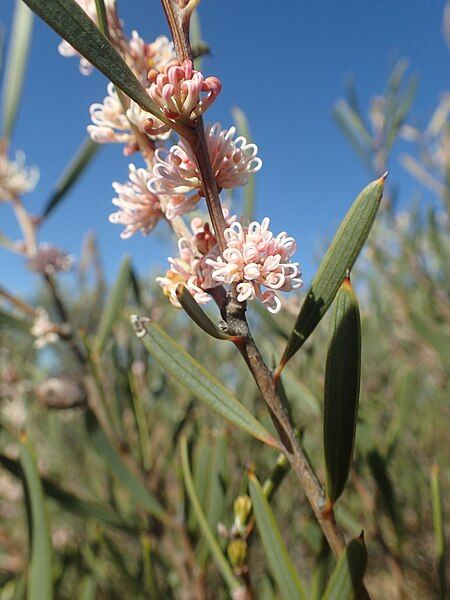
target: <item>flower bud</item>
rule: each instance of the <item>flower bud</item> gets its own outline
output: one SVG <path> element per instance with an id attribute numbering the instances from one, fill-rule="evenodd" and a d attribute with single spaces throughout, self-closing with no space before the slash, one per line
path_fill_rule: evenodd
<path id="1" fill-rule="evenodd" d="M 234 525 L 236 529 L 240 531 L 244 529 L 247 523 L 247 521 L 252 509 L 252 503 L 251 498 L 247 495 L 239 495 L 235 500 L 233 505 L 234 513 Z"/>
<path id="2" fill-rule="evenodd" d="M 247 556 L 247 542 L 241 539 L 234 539 L 228 544 L 227 551 L 228 556 L 231 563 L 235 571 L 239 572 L 245 567 Z"/>

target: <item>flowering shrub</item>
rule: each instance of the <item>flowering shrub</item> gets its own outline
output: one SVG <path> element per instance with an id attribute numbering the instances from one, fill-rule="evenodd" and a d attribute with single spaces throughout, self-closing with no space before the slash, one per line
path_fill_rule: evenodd
<path id="1" fill-rule="evenodd" d="M 448 381 L 448 203 L 449 195 L 448 93 L 444 96 L 424 132 L 407 122 L 416 83 L 407 80 L 405 63 L 397 64 L 385 95 L 374 97 L 366 119 L 349 97 L 335 105 L 335 116 L 376 178 L 356 198 L 335 234 L 305 295 L 297 299 L 302 282 L 295 238 L 270 231 L 270 216 L 256 221 L 251 213 L 240 215 L 224 191 L 247 186 L 262 166 L 257 145 L 233 126 L 205 123 L 202 116 L 220 96 L 222 84 L 216 76 L 205 76 L 194 62 L 204 46 L 192 44 L 191 31 L 198 0 L 161 0 L 174 42 L 162 36 L 148 43 L 134 30 L 128 38 L 113 0 L 18 0 L 14 31 L 21 31 L 19 59 L 12 50 L 8 74 L 23 62 L 32 20 L 27 4 L 64 38 L 58 49 L 64 57 L 78 57 L 83 75 L 97 68 L 110 79 L 104 101 L 90 105 L 89 137 L 39 218 L 30 214 L 24 197 L 37 184 L 38 170 L 27 166 L 22 152 L 13 157 L 8 150 L 19 98 L 7 105 L 0 146 L 0 202 L 13 211 L 23 238 L 16 243 L 1 235 L 2 247 L 23 257 L 26 268 L 39 277 L 43 287 L 36 298 L 24 298 L 0 286 L 0 423 L 0 514 L 6 523 L 1 537 L 3 598 L 27 597 L 170 598 L 388 598 L 446 596 L 443 507 L 449 508 L 435 460 L 445 461 L 446 428 L 428 426 L 430 414 L 444 413 L 445 385 Z M 73 257 L 49 242 L 41 242 L 41 227 L 95 153 L 96 144 L 123 144 L 123 155 L 133 157 L 126 183 L 113 182 L 115 210 L 108 220 L 123 227 L 121 239 L 167 231 L 176 239 L 177 254 L 169 258 L 169 270 L 146 286 L 126 256 L 107 295 L 95 238 L 87 237 L 74 290 L 61 286 L 60 276 L 76 267 Z M 413 212 L 393 213 L 393 189 L 385 184 L 394 142 L 400 138 L 418 146 L 400 159 L 409 172 L 438 195 L 439 208 L 430 210 L 427 223 Z M 29 544 L 19 505 L 26 498 Z M 365 299 L 361 313 L 350 276 Z M 21 86 L 5 77 L 5 84 L 14 95 Z M 432 520 L 437 552 L 429 550 Z M 330 311 L 328 340 L 321 319 Z M 408 464 L 411 455 L 422 456 L 420 467 Z M 366 367 L 361 369 L 361 341 Z M 365 397 L 359 408 L 360 386 Z M 87 284 L 92 270 L 95 284 Z M 293 358 L 302 349 L 302 361 Z"/>

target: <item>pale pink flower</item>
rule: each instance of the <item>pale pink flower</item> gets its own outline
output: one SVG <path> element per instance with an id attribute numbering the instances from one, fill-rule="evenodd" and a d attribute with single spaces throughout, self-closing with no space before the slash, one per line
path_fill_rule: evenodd
<path id="1" fill-rule="evenodd" d="M 275 313 L 281 309 L 281 302 L 278 296 L 279 291 L 289 291 L 302 285 L 299 270 L 299 264 L 290 260 L 296 249 L 295 240 L 284 232 L 275 237 L 269 230 L 270 218 L 264 218 L 261 224 L 253 221 L 248 227 L 244 227 L 238 222 L 234 222 L 224 232 L 227 246 L 222 255 L 215 259 L 207 258 L 206 262 L 213 269 L 212 274 L 213 281 L 223 284 L 237 283 L 238 301 L 243 302 L 247 300 L 260 299 L 270 312 Z M 261 286 L 269 289 L 262 292 Z"/>
<path id="2" fill-rule="evenodd" d="M 29 270 L 37 273 L 48 274 L 52 274 L 63 271 L 69 271 L 73 264 L 73 257 L 56 247 L 48 243 L 43 243 L 38 246 L 35 256 L 34 255 L 28 259 L 26 265 Z"/>
<path id="3" fill-rule="evenodd" d="M 16 160 L 9 160 L 7 154 L 7 142 L 0 140 L 0 202 L 5 201 L 12 200 L 26 193 L 33 191 L 39 178 L 39 170 L 35 167 L 25 167 L 25 154 L 21 151 L 17 151 L 15 156 Z"/>
<path id="4" fill-rule="evenodd" d="M 160 203 L 158 196 L 150 192 L 147 187 L 149 179 L 149 172 L 144 168 L 136 168 L 134 164 L 129 164 L 129 180 L 125 183 L 114 182 L 113 187 L 117 195 L 111 202 L 121 210 L 110 215 L 109 219 L 112 223 L 124 225 L 125 229 L 121 234 L 122 239 L 126 239 L 130 237 L 139 230 L 144 236 L 149 233 L 163 216 Z"/>
<path id="5" fill-rule="evenodd" d="M 131 128 L 130 121 L 141 133 L 148 133 L 151 123 L 151 133 L 149 137 L 153 140 L 160 139 L 166 139 L 170 134 L 169 128 L 157 119 L 141 109 L 137 104 L 132 101 L 126 113 L 123 108 L 113 83 L 109 83 L 107 87 L 108 95 L 104 99 L 103 103 L 95 103 L 90 106 L 90 116 L 93 124 L 88 126 L 87 130 L 92 139 L 98 143 L 123 143 L 127 145 L 125 153 L 129 154 L 138 148 L 137 140 Z"/>
<path id="6" fill-rule="evenodd" d="M 181 139 L 177 145 L 172 146 L 169 150 L 162 148 L 157 150 L 155 154 L 157 161 L 153 169 L 154 177 L 149 183 L 149 189 L 155 193 L 164 194 L 169 196 L 183 194 L 184 196 L 171 199 L 167 208 L 167 218 L 171 219 L 175 216 L 183 214 L 193 208 L 203 194 L 203 186 L 195 157 L 188 143 Z M 258 149 L 254 143 L 247 143 L 246 137 L 240 136 L 233 140 L 236 130 L 233 126 L 227 130 L 221 130 L 220 122 L 213 125 L 208 124 L 206 130 L 206 137 L 209 155 L 219 191 L 224 188 L 231 188 L 245 185 L 248 181 L 249 175 L 258 171 L 262 165 L 261 159 L 256 156 Z"/>
<path id="7" fill-rule="evenodd" d="M 30 330 L 31 334 L 35 337 L 34 346 L 39 349 L 49 344 L 58 342 L 60 338 L 59 333 L 59 327 L 53 323 L 51 321 L 47 312 L 44 307 L 39 307 L 36 311 L 36 315 L 33 321 L 33 324 Z"/>
<path id="8" fill-rule="evenodd" d="M 128 42 L 127 55 L 127 62 L 143 85 L 146 89 L 148 86 L 148 73 L 150 69 L 163 70 L 168 63 L 176 59 L 173 43 L 164 36 L 160 36 L 151 43 L 147 43 L 139 35 L 137 31 L 133 31 L 130 39 Z"/>
<path id="9" fill-rule="evenodd" d="M 191 223 L 192 235 L 180 238 L 178 243 L 179 257 L 168 259 L 171 266 L 164 277 L 159 277 L 155 280 L 162 288 L 164 293 L 175 307 L 181 307 L 176 297 L 176 289 L 180 284 L 184 284 L 199 304 L 207 303 L 212 300 L 212 296 L 207 292 L 212 288 L 217 287 L 221 284 L 212 278 L 212 268 L 208 263 L 208 259 L 217 259 L 219 251 L 216 238 L 208 223 L 198 217 L 193 219 Z M 224 215 L 228 223 L 232 223 L 236 216 L 228 217 L 228 211 L 224 210 Z"/>
<path id="10" fill-rule="evenodd" d="M 204 77 L 199 71 L 194 70 L 192 61 L 186 60 L 181 64 L 174 60 L 166 66 L 162 73 L 155 69 L 150 70 L 148 78 L 151 83 L 148 92 L 151 98 L 161 109 L 168 118 L 184 122 L 188 122 L 203 114 L 215 100 L 221 89 L 221 81 L 215 77 Z M 201 97 L 201 93 L 207 94 Z"/>

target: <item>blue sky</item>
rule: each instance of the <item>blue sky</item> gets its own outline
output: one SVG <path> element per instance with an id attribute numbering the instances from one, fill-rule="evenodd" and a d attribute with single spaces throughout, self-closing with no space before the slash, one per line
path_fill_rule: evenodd
<path id="1" fill-rule="evenodd" d="M 246 112 L 264 164 L 257 176 L 258 201 L 257 217 L 271 216 L 273 231 L 287 230 L 298 242 L 297 260 L 301 262 L 306 282 L 311 278 L 322 238 L 331 236 L 357 193 L 370 179 L 331 118 L 331 108 L 342 92 L 344 77 L 353 73 L 364 107 L 373 95 L 383 90 L 389 72 L 399 56 L 409 57 L 411 71 L 420 75 L 420 85 L 413 112 L 415 122 L 426 123 L 441 93 L 448 85 L 449 53 L 441 33 L 443 1 L 403 0 L 354 1 L 258 0 L 203 0 L 199 9 L 204 39 L 210 43 L 213 55 L 203 61 L 204 74 L 220 77 L 224 90 L 206 117 L 220 121 L 224 127 L 232 124 L 231 109 L 235 104 Z M 42 176 L 35 192 L 26 197 L 27 207 L 37 214 L 44 205 L 52 187 L 86 133 L 89 105 L 105 97 L 106 79 L 96 73 L 86 78 L 79 73 L 77 59 L 65 59 L 57 53 L 58 37 L 36 17 L 23 100 L 11 147 L 24 149 L 29 163 L 39 165 Z M 41 241 L 50 241 L 78 256 L 86 230 L 96 231 L 108 277 L 112 279 L 122 255 L 129 251 L 143 276 L 156 269 L 174 249 L 161 226 L 148 238 L 137 235 L 125 242 L 118 237 L 122 228 L 108 223 L 112 194 L 111 181 L 126 181 L 129 160 L 123 157 L 119 144 L 103 147 L 91 168 L 41 230 Z M 168 32 L 158 0 L 117 0 L 127 32 L 136 29 L 148 41 Z M 19 259 L 0 248 L 0 279 L 7 287 L 29 293 L 36 283 Z M 390 179 L 401 184 L 400 205 L 406 205 L 414 187 L 395 160 L 390 167 Z M 0 229 L 14 238 L 19 236 L 7 205 L 0 205 Z M 9 31 L 14 0 L 1 0 L 0 20 Z"/>

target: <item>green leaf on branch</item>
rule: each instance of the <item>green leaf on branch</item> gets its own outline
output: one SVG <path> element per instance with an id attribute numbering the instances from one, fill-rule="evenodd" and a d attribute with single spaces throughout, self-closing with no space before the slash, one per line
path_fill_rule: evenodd
<path id="1" fill-rule="evenodd" d="M 437 568 L 439 580 L 440 595 L 440 599 L 443 600 L 447 597 L 447 591 L 448 589 L 446 577 L 446 555 L 445 532 L 442 505 L 442 499 L 439 476 L 439 468 L 437 464 L 432 466 L 431 474 L 431 494 L 435 543 L 437 559 Z"/>
<path id="2" fill-rule="evenodd" d="M 86 423 L 87 429 L 92 445 L 98 454 L 104 461 L 106 465 L 114 476 L 118 479 L 127 490 L 136 503 L 143 507 L 156 518 L 163 522 L 167 520 L 167 515 L 163 508 L 155 497 L 150 493 L 145 484 L 137 474 L 133 472 L 107 437 L 101 428 L 99 423 L 95 415 L 91 410 L 86 413 Z"/>
<path id="3" fill-rule="evenodd" d="M 21 0 L 16 0 L 10 41 L 8 50 L 6 67 L 2 90 L 1 138 L 10 139 L 15 124 L 22 91 L 27 59 L 32 34 L 33 20 L 33 14 L 24 4 Z"/>
<path id="4" fill-rule="evenodd" d="M 386 175 L 371 183 L 360 193 L 347 213 L 332 241 L 321 263 L 303 303 L 277 371 L 278 375 L 290 359 L 301 347 L 320 321 L 328 309 L 344 279 L 347 271 L 351 270 L 371 230 L 382 196 Z"/>
<path id="5" fill-rule="evenodd" d="M 361 363 L 361 336 L 360 315 L 357 299 L 350 284 L 350 280 L 346 279 L 337 294 L 330 329 L 330 342 L 327 355 L 325 376 L 323 438 L 327 480 L 327 496 L 333 505 L 343 492 L 348 477 L 353 454 L 359 398 Z"/>
<path id="6" fill-rule="evenodd" d="M 187 390 L 234 425 L 272 447 L 278 448 L 278 444 L 274 437 L 260 424 L 244 405 L 239 402 L 231 392 L 192 357 L 176 342 L 155 323 L 137 316 L 133 314 L 131 321 L 137 335 L 141 340 L 150 355 Z"/>
<path id="7" fill-rule="evenodd" d="M 353 600 L 361 596 L 362 598 L 363 584 L 363 579 L 367 564 L 367 552 L 364 540 L 364 536 L 362 532 L 360 537 L 350 541 L 344 554 L 340 557 L 322 598 L 322 600 Z"/>
<path id="8" fill-rule="evenodd" d="M 119 320 L 121 313 L 129 287 L 130 282 L 131 260 L 127 254 L 123 259 L 119 268 L 119 272 L 115 282 L 109 293 L 107 301 L 102 313 L 97 333 L 92 346 L 92 353 L 94 357 L 99 357 L 104 348 L 106 340 L 111 333 L 115 323 Z"/>
<path id="9" fill-rule="evenodd" d="M 282 597 L 286 600 L 306 600 L 306 595 L 296 570 L 288 553 L 272 510 L 260 484 L 254 474 L 250 472 L 249 477 L 249 490 L 253 505 L 253 512 L 270 571 L 276 582 Z"/>
<path id="10" fill-rule="evenodd" d="M 88 136 L 78 149 L 56 184 L 52 193 L 42 213 L 42 218 L 48 217 L 63 199 L 73 186 L 88 166 L 100 148 L 100 145 L 94 142 Z"/>
<path id="11" fill-rule="evenodd" d="M 180 440 L 180 446 L 181 462 L 183 477 L 187 493 L 194 513 L 199 527 L 208 546 L 210 552 L 223 578 L 227 584 L 232 594 L 242 589 L 241 583 L 235 575 L 229 563 L 224 555 L 216 538 L 208 523 L 206 516 L 202 508 L 196 493 L 189 463 L 187 438 L 184 434 Z"/>
<path id="12" fill-rule="evenodd" d="M 185 285 L 181 284 L 176 288 L 176 295 L 177 299 L 190 318 L 204 331 L 216 339 L 222 340 L 235 341 L 239 339 L 235 336 L 228 335 L 220 330 L 207 315 L 196 301 Z"/>
<path id="13" fill-rule="evenodd" d="M 27 5 L 74 48 L 130 98 L 136 102 L 141 108 L 151 113 L 165 122 L 167 121 L 162 113 L 145 91 L 134 74 L 106 37 L 78 4 L 75 0 L 23 0 Z"/>
<path id="14" fill-rule="evenodd" d="M 19 458 L 24 476 L 24 482 L 29 500 L 31 521 L 30 525 L 31 537 L 31 552 L 27 591 L 27 600 L 51 600 L 53 596 L 53 551 L 50 536 L 50 530 L 42 483 L 39 476 L 36 458 L 31 444 L 26 433 L 22 433 L 20 438 L 19 451 Z"/>

